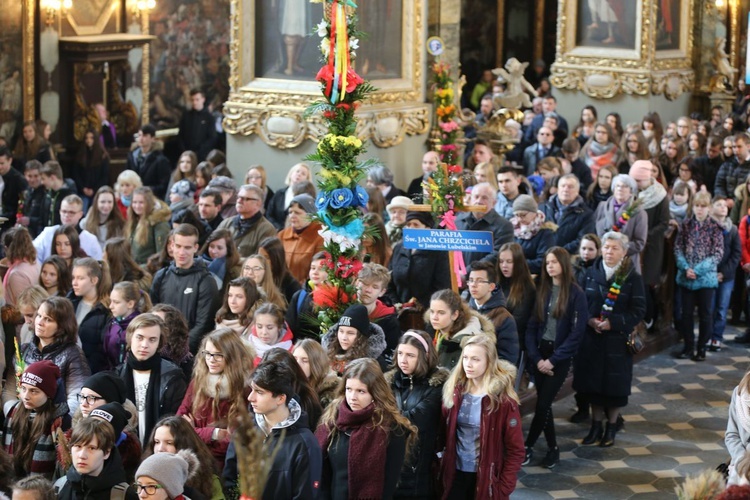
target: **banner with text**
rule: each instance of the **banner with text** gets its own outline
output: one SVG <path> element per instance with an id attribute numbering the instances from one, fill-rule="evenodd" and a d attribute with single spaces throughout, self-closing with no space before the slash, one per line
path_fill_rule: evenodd
<path id="1" fill-rule="evenodd" d="M 403 239 L 404 247 L 408 249 L 413 249 L 439 251 L 493 252 L 493 233 L 484 231 L 465 231 L 437 229 L 417 229 L 403 228 Z"/>

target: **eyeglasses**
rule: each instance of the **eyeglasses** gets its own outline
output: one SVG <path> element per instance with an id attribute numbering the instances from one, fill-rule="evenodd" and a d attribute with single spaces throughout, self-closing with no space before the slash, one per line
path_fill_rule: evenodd
<path id="1" fill-rule="evenodd" d="M 489 284 L 490 282 L 486 280 L 476 279 L 469 278 L 466 282 L 470 285 L 475 284 Z"/>
<path id="2" fill-rule="evenodd" d="M 220 362 L 224 360 L 224 355 L 221 353 L 212 353 L 206 350 L 203 350 L 201 354 L 207 359 L 212 359 L 216 361 Z"/>
<path id="3" fill-rule="evenodd" d="M 131 485 L 136 491 L 137 494 L 140 494 L 144 490 L 148 496 L 153 496 L 158 489 L 163 489 L 164 487 L 162 485 L 158 484 L 143 485 L 136 482 Z"/>
<path id="4" fill-rule="evenodd" d="M 249 266 L 246 266 L 242 269 L 245 270 L 256 272 L 259 272 L 264 270 L 265 269 L 261 266 L 257 266 L 253 267 Z"/>
<path id="5" fill-rule="evenodd" d="M 106 398 L 90 395 L 86 396 L 80 393 L 76 395 L 76 396 L 78 403 L 82 404 L 84 400 L 88 405 L 92 405 L 96 403 L 98 400 L 102 400 Z"/>
<path id="6" fill-rule="evenodd" d="M 238 196 L 237 199 L 239 201 L 246 202 L 255 201 L 259 201 L 261 200 L 256 198 L 242 197 Z"/>

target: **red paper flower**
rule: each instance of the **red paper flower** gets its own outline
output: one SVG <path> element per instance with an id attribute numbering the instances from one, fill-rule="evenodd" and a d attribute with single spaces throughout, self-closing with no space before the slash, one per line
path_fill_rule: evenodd
<path id="1" fill-rule="evenodd" d="M 360 84 L 364 83 L 364 79 L 355 72 L 353 68 L 349 67 L 347 71 L 347 84 L 346 93 L 352 93 L 356 88 Z"/>
<path id="2" fill-rule="evenodd" d="M 312 295 L 313 303 L 317 306 L 323 308 L 333 308 L 335 309 L 340 298 L 340 290 L 336 286 L 328 284 L 320 284 L 313 290 Z"/>
<path id="3" fill-rule="evenodd" d="M 345 111 L 350 111 L 352 107 L 353 106 L 347 103 L 342 102 L 337 104 L 336 103 L 336 107 L 344 110 Z"/>
<path id="4" fill-rule="evenodd" d="M 363 266 L 362 262 L 356 259 L 348 259 L 344 257 L 339 257 L 337 264 L 336 275 L 342 278 L 347 278 L 354 275 L 357 275 Z"/>
<path id="5" fill-rule="evenodd" d="M 457 174 L 462 172 L 462 168 L 458 165 L 450 165 L 447 167 L 449 173 Z"/>

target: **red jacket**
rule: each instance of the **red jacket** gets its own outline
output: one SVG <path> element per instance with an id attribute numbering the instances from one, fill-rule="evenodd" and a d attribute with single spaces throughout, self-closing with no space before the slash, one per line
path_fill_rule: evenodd
<path id="1" fill-rule="evenodd" d="M 212 440 L 212 435 L 214 430 L 217 426 L 215 421 L 211 417 L 211 409 L 213 405 L 213 398 L 207 398 L 204 405 L 197 413 L 193 413 L 192 409 L 195 392 L 194 387 L 194 381 L 191 381 L 188 387 L 183 400 L 177 412 L 177 416 L 187 415 L 191 415 L 193 419 L 196 433 L 199 437 L 208 447 L 216 460 L 219 471 L 223 470 L 225 458 L 229 444 L 229 437 L 219 441 Z M 230 409 L 230 401 L 227 399 L 221 399 L 218 405 L 219 414 L 218 416 L 223 428 L 226 428 L 227 424 L 226 420 Z M 246 386 L 244 397 L 249 396 L 250 388 Z"/>
<path id="2" fill-rule="evenodd" d="M 478 463 L 475 499 L 509 499 L 510 494 L 515 490 L 517 474 L 525 457 L 525 451 L 519 406 L 516 402 L 505 397 L 497 410 L 489 412 L 490 400 L 486 395 L 482 400 L 482 418 L 480 428 L 480 454 Z M 456 469 L 457 427 L 457 419 L 464 393 L 462 387 L 455 387 L 453 399 L 453 406 L 449 409 L 443 407 L 443 429 L 445 441 L 445 448 L 441 463 L 441 482 L 443 489 L 442 499 L 446 499 L 450 492 Z"/>
<path id="3" fill-rule="evenodd" d="M 741 265 L 744 265 L 750 263 L 750 232 L 749 228 L 750 222 L 748 219 L 750 215 L 746 215 L 741 218 L 739 224 L 738 228 L 742 251 L 741 256 Z"/>

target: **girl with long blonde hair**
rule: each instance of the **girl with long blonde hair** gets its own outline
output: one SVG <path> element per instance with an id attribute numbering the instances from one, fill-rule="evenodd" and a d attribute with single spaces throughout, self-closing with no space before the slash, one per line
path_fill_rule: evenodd
<path id="1" fill-rule="evenodd" d="M 139 187 L 133 191 L 131 204 L 128 208 L 125 229 L 125 236 L 130 242 L 134 260 L 140 265 L 144 265 L 150 256 L 157 253 L 162 249 L 171 229 L 169 223 L 171 216 L 171 212 L 166 204 L 156 198 L 149 187 Z"/>
<path id="2" fill-rule="evenodd" d="M 508 498 L 515 488 L 516 476 L 524 459 L 524 447 L 518 396 L 513 388 L 517 370 L 511 363 L 498 359 L 494 342 L 486 336 L 473 336 L 465 341 L 461 356 L 461 363 L 455 367 L 443 388 L 443 418 L 445 446 L 441 463 L 441 473 L 444 498 L 466 498 L 466 492 L 473 492 L 473 498 L 485 498 L 486 491 L 490 497 Z M 475 450 L 474 457 L 466 457 L 463 451 L 463 439 L 470 436 L 475 440 L 474 446 L 469 448 Z M 459 442 L 459 433 L 463 438 Z"/>
<path id="3" fill-rule="evenodd" d="M 275 304 L 281 308 L 286 310 L 287 304 L 286 300 L 275 283 L 271 266 L 269 260 L 261 254 L 253 254 L 246 258 L 243 264 L 241 273 L 243 277 L 251 278 L 265 294 L 266 301 Z"/>
<path id="4" fill-rule="evenodd" d="M 225 328 L 213 331 L 203 338 L 194 368 L 192 379 L 177 414 L 190 422 L 199 436 L 209 447 L 216 461 L 217 466 L 222 470 L 232 431 L 236 426 L 239 417 L 246 414 L 246 399 L 250 392 L 249 374 L 252 373 L 255 354 L 246 342 L 242 341 L 233 330 Z"/>

